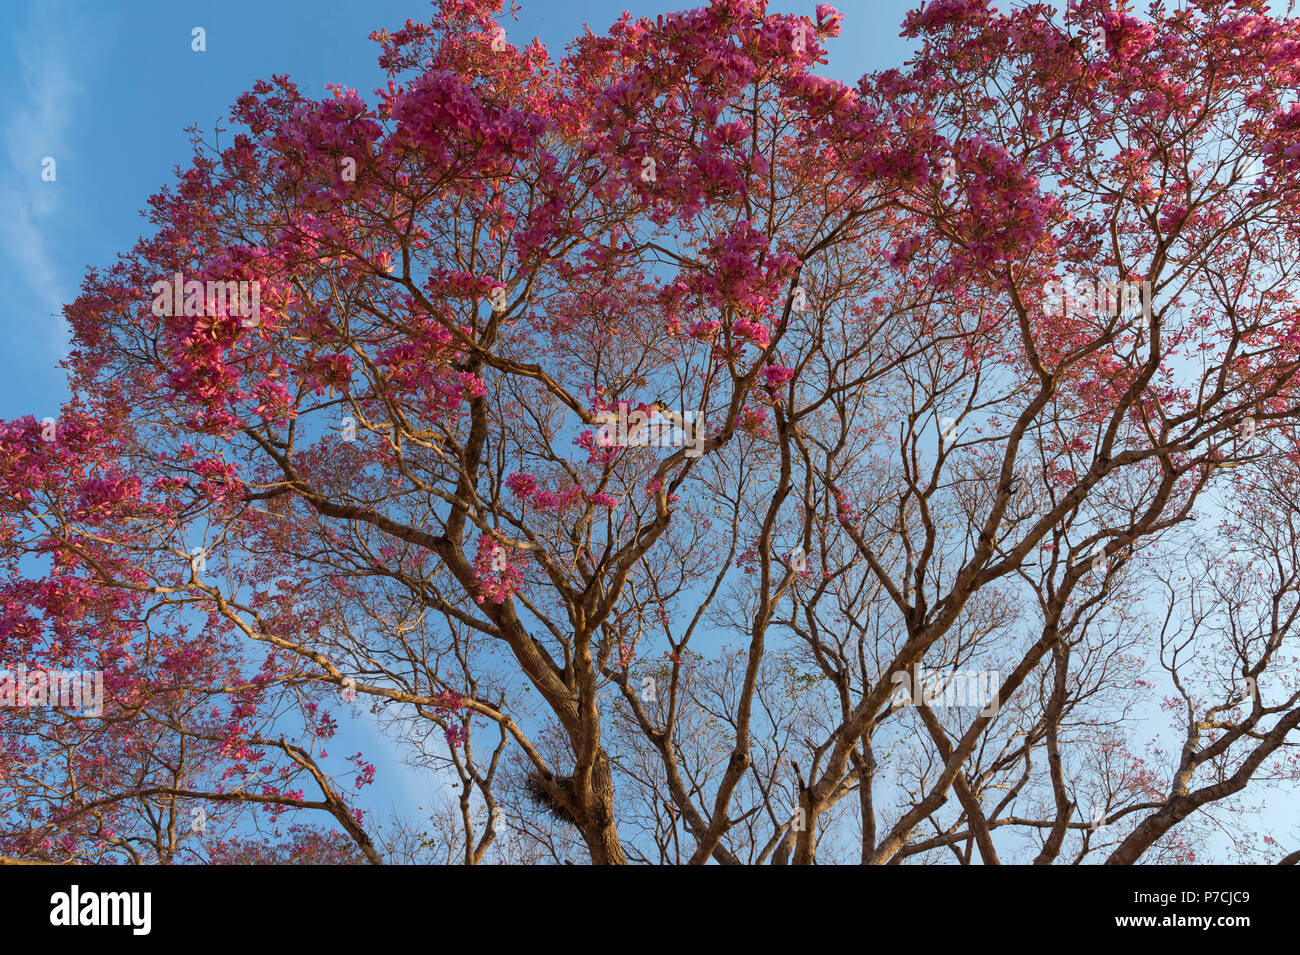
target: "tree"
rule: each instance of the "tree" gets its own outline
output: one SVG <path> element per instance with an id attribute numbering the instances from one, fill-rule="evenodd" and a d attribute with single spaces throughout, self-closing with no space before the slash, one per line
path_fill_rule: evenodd
<path id="1" fill-rule="evenodd" d="M 57 422 L 10 421 L 0 434 L 5 658 L 105 673 L 104 714 L 0 710 L 6 792 L 0 850 L 20 857 L 184 861 L 187 838 L 199 858 L 350 858 L 333 837 L 258 844 L 237 833 L 250 811 L 322 810 L 370 862 L 442 851 L 477 864 L 509 825 L 512 859 L 731 863 L 1190 859 L 1216 812 L 1251 830 L 1235 794 L 1295 775 L 1283 760 L 1300 708 L 1284 670 L 1294 658 L 1290 529 L 1260 511 L 1261 489 L 1294 480 L 1300 317 L 1288 291 L 1297 251 L 1300 23 L 1271 17 L 1262 0 L 1154 5 L 1145 18 L 1101 0 L 996 12 L 979 0 L 939 0 L 906 17 L 915 58 L 850 87 L 816 74 L 841 16 L 823 3 L 812 18 L 768 12 L 761 0 L 735 0 L 577 37 L 563 59 L 510 42 L 493 0 L 444 0 L 432 21 L 374 34 L 391 81 L 372 104 L 344 87 L 317 103 L 282 76 L 259 82 L 232 109 L 233 139 L 194 132 L 194 163 L 150 202 L 153 231 L 108 271 L 92 270 L 72 306 L 71 402 Z M 365 702 L 417 761 L 452 770 L 461 792 L 432 840 L 408 820 L 378 840 L 321 763 L 336 705 Z M 1172 686 L 1187 726 L 1172 778 L 1139 755 L 1161 755 L 1157 710 Z M 1241 637 L 1233 588 L 1263 588 L 1276 608 L 1268 625 Z M 1192 601 L 1167 569 L 1196 556 L 1215 595 Z M 1229 635 L 1201 653 L 1194 689 L 1179 630 Z M 176 825 L 197 809 L 227 828 L 218 849 Z M 1270 688 L 1245 715 L 1229 673 Z M 1280 567 L 1266 582 L 1248 576 L 1243 534 L 1253 560 Z M 1150 628 L 1162 593 L 1171 596 L 1163 630 Z M 356 754 L 358 788 L 376 771 Z"/>

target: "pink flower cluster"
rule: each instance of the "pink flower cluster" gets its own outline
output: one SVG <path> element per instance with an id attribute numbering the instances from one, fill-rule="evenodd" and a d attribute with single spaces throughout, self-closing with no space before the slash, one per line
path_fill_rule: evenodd
<path id="1" fill-rule="evenodd" d="M 476 602 L 481 605 L 486 602 L 500 604 L 512 598 L 523 584 L 523 573 L 519 566 L 512 562 L 514 555 L 510 554 L 505 547 L 489 535 L 483 535 L 479 540 L 473 566 L 478 583 L 478 592 L 475 598 Z"/>
<path id="2" fill-rule="evenodd" d="M 562 491 L 554 491 L 541 487 L 534 475 L 523 472 L 515 472 L 506 479 L 506 486 L 518 497 L 542 510 L 564 511 L 575 505 L 583 496 L 582 488 L 577 485 L 571 485 Z"/>

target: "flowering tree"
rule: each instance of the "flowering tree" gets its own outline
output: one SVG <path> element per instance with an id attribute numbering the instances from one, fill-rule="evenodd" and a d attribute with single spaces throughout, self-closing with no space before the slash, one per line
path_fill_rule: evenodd
<path id="1" fill-rule="evenodd" d="M 1296 778 L 1285 747 L 1297 728 L 1294 482 L 1300 312 L 1287 290 L 1298 257 L 1300 22 L 1271 18 L 1263 0 L 1205 0 L 1137 14 L 1100 0 L 997 12 L 980 0 L 937 0 L 906 18 L 914 59 L 849 87 L 817 74 L 841 16 L 824 3 L 809 17 L 768 12 L 762 0 L 732 0 L 575 38 L 563 60 L 508 38 L 498 0 L 444 0 L 431 21 L 375 34 L 390 81 L 372 102 L 345 88 L 312 102 L 284 76 L 258 83 L 231 111 L 236 134 L 195 135 L 194 164 L 150 202 L 153 231 L 109 270 L 91 272 L 71 307 L 73 399 L 57 421 L 13 420 L 0 429 L 1 662 L 104 672 L 103 714 L 28 707 L 0 710 L 4 854 L 39 859 L 394 861 L 433 855 L 476 864 L 504 844 L 513 860 L 716 862 L 1191 860 L 1215 824 L 1233 826 L 1245 858 L 1285 856 L 1257 835 L 1243 793 Z M 454 771 L 459 801 L 438 811 L 436 840 L 407 820 L 386 836 L 369 825 L 321 763 L 338 707 L 363 703 L 420 760 Z M 252 841 L 240 829 L 252 811 L 294 817 L 287 844 Z M 336 835 L 304 830 L 302 809 L 322 810 Z M 376 772 L 356 753 L 356 788 Z"/>

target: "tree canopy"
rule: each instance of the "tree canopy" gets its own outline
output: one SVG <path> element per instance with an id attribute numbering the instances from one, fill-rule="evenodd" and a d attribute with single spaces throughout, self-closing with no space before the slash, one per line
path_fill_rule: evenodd
<path id="1" fill-rule="evenodd" d="M 982 0 L 934 0 L 905 18 L 913 59 L 848 86 L 820 73 L 842 16 L 825 3 L 811 17 L 770 11 L 763 0 L 733 0 L 576 36 L 562 56 L 516 41 L 499 0 L 443 0 L 430 20 L 372 34 L 390 82 L 369 98 L 343 86 L 314 101 L 284 75 L 257 82 L 232 108 L 228 128 L 193 133 L 193 163 L 149 201 L 150 232 L 109 268 L 91 269 L 71 306 L 70 400 L 56 421 L 0 421 L 0 666 L 103 674 L 102 714 L 42 705 L 0 707 L 0 854 L 53 861 L 559 861 L 687 863 L 1192 861 L 1226 831 L 1240 859 L 1277 862 L 1291 850 L 1258 809 L 1296 779 L 1300 515 L 1297 502 L 1300 304 L 1290 287 L 1300 250 L 1300 21 L 1273 16 L 1264 0 L 1019 5 L 1001 13 Z M 350 792 L 385 780 L 360 752 L 354 780 L 326 772 L 322 755 L 342 710 L 370 711 L 416 763 L 443 767 L 461 786 L 432 821 L 368 819 Z M 257 842 L 241 827 L 251 816 L 285 821 L 283 843 Z"/>

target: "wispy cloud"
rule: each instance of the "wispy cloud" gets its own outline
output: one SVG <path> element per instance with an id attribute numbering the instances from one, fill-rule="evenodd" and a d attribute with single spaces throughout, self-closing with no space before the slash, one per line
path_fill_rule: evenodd
<path id="1" fill-rule="evenodd" d="M 75 103 L 83 90 L 71 67 L 72 41 L 63 25 L 70 17 L 58 4 L 30 3 L 23 19 L 15 23 L 11 39 L 19 76 L 3 127 L 8 174 L 0 191 L 0 238 L 10 258 L 19 268 L 44 315 L 58 316 L 68 296 L 51 253 L 52 234 L 65 210 L 62 199 L 67 187 L 60 179 L 48 183 L 41 178 L 43 158 L 55 158 L 57 174 L 60 165 L 72 157 L 71 132 Z M 67 350 L 67 334 L 61 318 L 50 318 L 52 344 L 61 357 Z"/>

